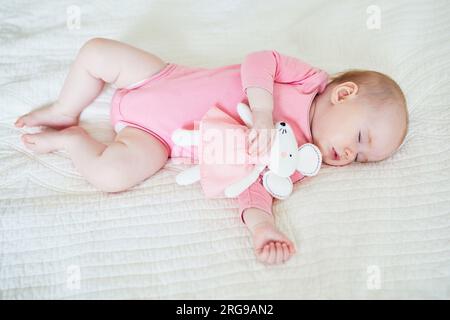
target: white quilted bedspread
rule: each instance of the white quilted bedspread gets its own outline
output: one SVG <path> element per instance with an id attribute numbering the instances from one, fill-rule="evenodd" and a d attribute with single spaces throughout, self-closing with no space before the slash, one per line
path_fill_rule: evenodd
<path id="1" fill-rule="evenodd" d="M 163 299 L 188 298 L 337 299 L 450 298 L 450 19 L 450 10 L 447 1 L 276 1 L 143 0 L 117 1 L 23 1 L 4 1 L 0 14 L 0 299 L 64 299 L 101 298 Z M 332 73 L 353 67 L 374 69 L 390 74 L 400 83 L 407 95 L 410 113 L 410 131 L 402 148 L 390 160 L 369 164 L 356 164 L 342 168 L 324 167 L 317 177 L 296 185 L 294 193 L 288 200 L 274 203 L 277 225 L 296 242 L 298 254 L 283 266 L 267 267 L 256 262 L 248 232 L 237 216 L 237 205 L 233 199 L 204 200 L 199 186 L 183 187 L 175 185 L 175 175 L 185 167 L 172 161 L 153 177 L 129 191 L 117 194 L 106 194 L 95 190 L 75 171 L 67 155 L 61 152 L 47 155 L 33 155 L 21 145 L 19 137 L 23 131 L 13 127 L 14 120 L 25 112 L 56 99 L 69 67 L 81 45 L 91 37 L 108 37 L 124 41 L 155 53 L 167 61 L 181 64 L 209 67 L 240 63 L 245 54 L 255 50 L 272 49 L 301 58 Z M 81 125 L 101 141 L 111 141 L 113 134 L 108 120 L 109 102 L 114 89 L 109 88 L 83 113 Z M 380 29 L 372 29 L 369 19 L 380 9 Z M 80 9 L 79 29 L 73 16 Z"/>

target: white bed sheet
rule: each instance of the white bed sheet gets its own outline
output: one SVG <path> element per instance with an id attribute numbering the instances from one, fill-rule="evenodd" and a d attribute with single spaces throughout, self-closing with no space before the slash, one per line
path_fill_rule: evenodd
<path id="1" fill-rule="evenodd" d="M 56 1 L 40 2 L 25 0 L 4 2 L 0 12 L 0 299 L 40 298 L 63 299 L 101 298 L 196 299 L 200 298 L 323 299 L 354 298 L 358 299 L 429 298 L 448 299 L 450 295 L 450 98 L 450 10 L 447 1 L 377 1 L 375 9 L 369 8 L 371 1 L 236 1 L 179 0 L 85 1 Z M 93 189 L 74 169 L 66 154 L 34 155 L 22 146 L 19 139 L 21 132 L 12 125 L 17 116 L 55 99 L 78 49 L 88 38 L 100 36 L 122 40 L 157 54 L 169 62 L 209 67 L 238 63 L 249 52 L 264 49 L 275 49 L 301 58 L 332 73 L 353 67 L 373 69 L 388 73 L 400 83 L 407 95 L 410 113 L 410 131 L 402 148 L 391 158 L 384 162 L 338 168 L 324 167 L 318 176 L 295 186 L 295 192 L 288 200 L 274 203 L 277 223 L 296 243 L 299 252 L 288 264 L 267 268 L 256 261 L 247 229 L 240 223 L 235 201 L 231 199 L 204 200 L 199 185 L 189 188 L 175 185 L 175 175 L 185 167 L 171 161 L 158 174 L 130 191 L 118 194 L 104 194 Z M 83 113 L 81 125 L 101 141 L 111 141 L 113 134 L 108 120 L 109 102 L 114 89 L 109 88 Z M 381 16 L 380 30 L 367 28 L 367 20 L 379 7 Z M 71 29 L 76 21 L 71 18 L 79 8 L 81 13 L 80 28 Z"/>

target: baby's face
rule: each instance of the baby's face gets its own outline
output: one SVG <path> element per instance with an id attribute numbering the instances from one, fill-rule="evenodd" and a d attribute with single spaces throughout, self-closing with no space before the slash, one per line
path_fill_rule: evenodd
<path id="1" fill-rule="evenodd" d="M 403 133 L 406 128 L 405 120 L 401 113 L 394 108 L 374 109 L 363 105 L 358 97 L 350 97 L 342 100 L 333 99 L 329 96 L 321 96 L 316 100 L 315 113 L 311 123 L 313 139 L 313 143 L 317 145 L 322 153 L 324 163 L 335 166 L 343 166 L 355 161 L 360 162 L 379 161 L 388 158 L 400 145 Z"/>

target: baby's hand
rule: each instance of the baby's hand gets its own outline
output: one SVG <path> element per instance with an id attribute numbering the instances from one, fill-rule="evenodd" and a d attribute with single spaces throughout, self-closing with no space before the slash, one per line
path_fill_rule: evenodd
<path id="1" fill-rule="evenodd" d="M 289 259 L 296 251 L 293 243 L 271 223 L 261 223 L 263 224 L 255 226 L 252 232 L 254 248 L 258 260 L 264 263 L 271 264 L 278 264 L 283 263 Z"/>
<path id="2" fill-rule="evenodd" d="M 263 155 L 270 150 L 272 140 L 274 125 L 271 111 L 257 110 L 252 110 L 253 120 L 253 125 L 248 135 L 249 149 L 248 153 L 253 156 L 259 156 Z"/>

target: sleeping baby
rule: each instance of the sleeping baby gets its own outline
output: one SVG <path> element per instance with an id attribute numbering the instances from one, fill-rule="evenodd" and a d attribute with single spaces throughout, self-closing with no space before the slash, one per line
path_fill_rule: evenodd
<path id="1" fill-rule="evenodd" d="M 408 126 L 408 116 L 405 98 L 399 86 L 388 76 L 374 71 L 356 70 L 345 72 L 329 77 L 327 73 L 296 58 L 284 55 L 276 51 L 259 51 L 248 54 L 242 63 L 215 68 L 190 67 L 166 62 L 155 55 L 114 40 L 94 38 L 84 44 L 73 63 L 56 102 L 19 117 L 14 125 L 21 127 L 46 126 L 45 130 L 34 134 L 22 134 L 24 146 L 39 154 L 65 149 L 78 171 L 95 187 L 106 192 L 119 192 L 132 187 L 153 175 L 164 166 L 168 158 L 185 156 L 186 149 L 176 148 L 171 139 L 172 133 L 178 128 L 193 129 L 193 123 L 200 120 L 210 108 L 215 106 L 237 119 L 236 105 L 241 101 L 249 105 L 253 115 L 253 125 L 248 136 L 249 153 L 257 156 L 267 152 L 267 140 L 261 132 L 269 132 L 277 121 L 287 121 L 291 127 L 299 145 L 310 142 L 321 150 L 323 163 L 333 166 L 343 166 L 355 162 L 371 162 L 386 159 L 396 151 L 404 140 Z M 293 242 L 276 228 L 272 211 L 273 197 L 263 188 L 260 178 L 238 196 L 239 215 L 251 233 L 257 260 L 267 264 L 278 264 L 287 261 L 296 251 Z M 80 113 L 100 94 L 105 82 L 117 87 L 111 103 L 111 122 L 116 133 L 114 141 L 107 145 L 92 138 L 78 123 Z M 297 172 L 290 177 L 294 183 L 305 178 Z"/>

